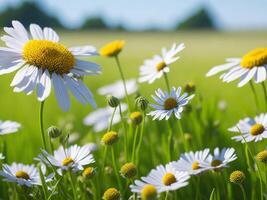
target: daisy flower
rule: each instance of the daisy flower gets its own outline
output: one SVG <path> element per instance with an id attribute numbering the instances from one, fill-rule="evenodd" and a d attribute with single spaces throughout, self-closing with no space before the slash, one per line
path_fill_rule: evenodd
<path id="1" fill-rule="evenodd" d="M 182 154 L 179 160 L 177 161 L 172 162 L 173 167 L 178 171 L 183 171 L 187 172 L 191 175 L 197 175 L 201 173 L 210 169 L 210 168 L 206 166 L 209 164 L 210 151 L 207 147 L 205 150 L 193 152 L 191 151 L 187 153 Z"/>
<path id="2" fill-rule="evenodd" d="M 207 76 L 212 76 L 218 73 L 223 72 L 223 74 L 219 77 L 221 78 L 223 82 L 227 82 L 228 83 L 237 79 L 240 79 L 240 82 L 238 83 L 238 87 L 242 87 L 243 86 L 251 80 L 254 79 L 255 83 L 259 83 L 265 81 L 267 76 L 267 48 L 258 48 L 249 52 L 241 58 L 232 58 L 226 59 L 227 63 L 222 65 L 216 66 L 209 71 L 206 75 Z"/>
<path id="3" fill-rule="evenodd" d="M 121 40 L 117 40 L 113 41 L 107 44 L 100 49 L 100 54 L 101 56 L 112 57 L 116 56 L 121 52 L 125 45 L 125 41 Z"/>
<path id="4" fill-rule="evenodd" d="M 105 86 L 102 87 L 97 90 L 97 92 L 101 95 L 108 96 L 106 95 L 111 95 L 117 98 L 121 99 L 125 97 L 126 96 L 123 83 L 121 80 L 119 80 L 112 84 Z M 125 81 L 126 86 L 128 95 L 135 93 L 137 91 L 138 87 L 135 79 L 130 79 Z"/>
<path id="5" fill-rule="evenodd" d="M 25 185 L 29 187 L 30 187 L 33 185 L 42 185 L 41 180 L 38 169 L 33 165 L 26 165 L 19 163 L 12 163 L 11 165 L 5 164 L 3 164 L 3 169 L 0 171 L 0 175 L 4 177 L 4 180 L 8 182 L 12 182 L 16 183 L 20 185 Z M 50 174 L 49 176 L 45 177 L 45 181 L 47 182 L 51 181 L 54 175 L 55 174 Z M 46 171 L 45 167 L 44 167 L 41 168 L 43 173 L 44 175 Z"/>
<path id="6" fill-rule="evenodd" d="M 139 180 L 135 180 L 134 184 L 130 185 L 131 191 L 131 192 L 136 193 L 137 193 L 138 197 L 145 200 L 147 199 L 150 200 L 156 200 L 159 195 L 158 194 L 157 188 L 154 185 L 148 184 L 144 182 Z"/>
<path id="7" fill-rule="evenodd" d="M 188 180 L 190 177 L 188 173 L 186 172 L 180 172 L 175 169 L 172 165 L 173 164 L 167 164 L 166 166 L 160 165 L 156 167 L 156 169 L 151 170 L 151 172 L 146 177 L 142 177 L 141 179 L 144 183 L 155 186 L 157 190 L 159 193 L 169 191 L 177 190 L 188 185 Z M 140 185 L 138 181 L 134 183 L 139 187 L 140 187 Z M 135 186 L 131 186 L 132 190 Z"/>
<path id="8" fill-rule="evenodd" d="M 267 116 L 266 112 L 264 115 L 263 113 L 253 118 L 246 118 L 242 120 L 241 120 L 233 127 L 229 129 L 228 130 L 232 132 L 237 132 L 242 135 L 240 135 L 232 137 L 233 140 L 237 141 L 241 141 L 242 143 L 254 141 L 257 142 L 267 138 Z"/>
<path id="9" fill-rule="evenodd" d="M 151 111 L 148 115 L 153 116 L 153 120 L 157 119 L 161 120 L 165 118 L 167 120 L 169 119 L 172 114 L 174 114 L 177 119 L 180 119 L 183 108 L 194 96 L 195 95 L 193 95 L 188 96 L 187 92 L 182 95 L 181 94 L 181 87 L 176 88 L 172 86 L 172 89 L 170 93 L 163 91 L 159 89 L 155 91 L 156 96 L 152 95 L 152 97 L 158 104 L 159 105 L 153 104 L 149 104 L 152 108 L 156 109 L 155 111 Z"/>
<path id="10" fill-rule="evenodd" d="M 237 155 L 235 153 L 235 149 L 233 148 L 224 148 L 220 151 L 219 147 L 215 148 L 213 154 L 210 156 L 209 156 L 207 160 L 209 164 L 207 166 L 206 163 L 202 163 L 203 167 L 211 167 L 211 169 L 218 169 L 228 167 L 228 163 L 229 163 L 237 159 Z"/>
<path id="11" fill-rule="evenodd" d="M 82 81 L 81 76 L 100 74 L 100 67 L 96 64 L 91 62 L 78 59 L 78 57 L 85 57 L 97 55 L 96 49 L 91 46 L 85 46 L 68 48 L 59 43 L 59 38 L 57 34 L 53 29 L 45 27 L 44 29 L 35 24 L 30 24 L 30 32 L 29 34 L 21 23 L 17 21 L 12 21 L 13 27 L 5 27 L 4 30 L 7 34 L 1 38 L 5 43 L 7 47 L 0 47 L 0 75 L 10 73 L 18 70 L 11 84 L 14 88 L 14 92 L 25 92 L 28 96 L 36 89 L 38 101 L 43 101 L 50 95 L 52 83 L 54 87 L 57 100 L 61 108 L 66 112 L 70 106 L 70 101 L 68 93 L 68 88 L 77 99 L 77 100 L 84 104 L 90 103 L 94 108 L 96 106 L 92 94 Z"/>
<path id="12" fill-rule="evenodd" d="M 9 121 L 0 121 L 0 135 L 3 135 L 13 133 L 18 131 L 21 126 L 19 123 L 11 121 L 7 120 Z"/>
<path id="13" fill-rule="evenodd" d="M 157 79 L 161 78 L 164 73 L 168 73 L 170 71 L 169 66 L 169 65 L 173 63 L 179 59 L 179 56 L 176 55 L 185 48 L 184 43 L 179 44 L 174 43 L 169 51 L 165 48 L 162 48 L 162 55 L 155 55 L 152 59 L 148 59 L 144 61 L 144 63 L 140 68 L 140 75 L 139 82 L 147 82 L 150 84 L 154 82 Z"/>
<path id="14" fill-rule="evenodd" d="M 47 164 L 50 165 L 60 168 L 60 170 L 66 170 L 70 169 L 74 172 L 83 170 L 85 166 L 95 162 L 92 154 L 91 153 L 91 145 L 85 145 L 81 147 L 77 145 L 73 145 L 66 149 L 64 149 L 62 145 L 56 150 L 55 150 L 53 155 L 51 155 L 44 150 L 42 150 L 42 154 L 38 156 L 37 160 L 38 159 Z"/>
<path id="15" fill-rule="evenodd" d="M 1 152 L 0 154 L 0 160 L 4 160 L 5 158 L 5 157 Z"/>
<path id="16" fill-rule="evenodd" d="M 83 121 L 85 125 L 92 126 L 93 126 L 93 130 L 96 132 L 100 132 L 105 130 L 107 129 L 113 113 L 114 109 L 108 106 L 109 107 L 101 108 L 97 109 L 97 110 L 92 112 L 88 115 L 85 117 L 84 121 Z M 118 124 L 121 120 L 120 111 L 119 113 L 119 108 L 117 108 L 113 119 L 113 125 Z M 126 111 L 128 107 L 126 104 L 121 104 L 121 108 L 122 112 Z"/>

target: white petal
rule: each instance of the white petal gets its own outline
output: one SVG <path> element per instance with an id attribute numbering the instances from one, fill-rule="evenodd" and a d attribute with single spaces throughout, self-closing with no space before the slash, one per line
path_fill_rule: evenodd
<path id="1" fill-rule="evenodd" d="M 78 56 L 94 56 L 98 55 L 98 53 L 95 47 L 91 46 L 81 46 L 77 47 L 72 47 L 68 49 L 72 52 L 73 55 Z"/>
<path id="2" fill-rule="evenodd" d="M 41 40 L 44 39 L 43 31 L 42 30 L 40 26 L 36 24 L 31 24 L 30 27 L 30 31 L 33 39 Z"/>
<path id="3" fill-rule="evenodd" d="M 43 32 L 44 36 L 44 39 L 49 40 L 54 42 L 58 42 L 59 41 L 59 37 L 55 31 L 51 28 L 49 28 L 45 27 Z"/>
<path id="4" fill-rule="evenodd" d="M 39 101 L 43 101 L 50 95 L 51 89 L 51 83 L 50 72 L 49 74 L 48 70 L 45 70 L 42 75 L 38 85 L 37 96 L 39 97 L 37 98 Z"/>
<path id="5" fill-rule="evenodd" d="M 256 67 L 252 68 L 251 70 L 249 70 L 247 74 L 243 75 L 243 77 L 242 77 L 240 82 L 238 83 L 238 87 L 242 87 L 243 86 L 251 80 L 255 74 L 257 70 L 257 68 Z"/>

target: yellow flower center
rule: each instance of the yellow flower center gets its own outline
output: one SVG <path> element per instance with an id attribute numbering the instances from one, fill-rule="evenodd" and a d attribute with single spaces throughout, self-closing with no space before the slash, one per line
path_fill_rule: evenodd
<path id="1" fill-rule="evenodd" d="M 105 200 L 119 200 L 120 198 L 120 192 L 115 188 L 111 188 L 107 189 L 104 193 L 103 198 Z"/>
<path id="2" fill-rule="evenodd" d="M 174 175 L 175 174 L 170 173 L 166 173 L 163 177 L 162 181 L 164 185 L 168 186 L 178 181 L 176 179 Z"/>
<path id="3" fill-rule="evenodd" d="M 17 171 L 15 175 L 17 178 L 21 178 L 27 180 L 31 178 L 29 176 L 28 173 L 25 173 L 27 172 L 20 170 L 22 171 Z"/>
<path id="4" fill-rule="evenodd" d="M 125 44 L 126 43 L 122 40 L 117 40 L 112 42 L 111 42 L 107 44 L 103 47 L 100 50 L 100 55 L 109 57 L 116 56 L 120 53 L 123 48 Z"/>
<path id="5" fill-rule="evenodd" d="M 260 152 L 256 155 L 257 160 L 259 160 L 259 161 L 264 163 L 267 164 L 267 150 L 264 150 Z"/>
<path id="6" fill-rule="evenodd" d="M 136 124 L 140 124 L 142 121 L 143 117 L 141 112 L 137 111 L 136 112 L 132 112 L 130 115 L 130 119 Z"/>
<path id="7" fill-rule="evenodd" d="M 88 167 L 84 169 L 83 174 L 84 177 L 92 177 L 94 174 L 94 168 L 90 167 Z"/>
<path id="8" fill-rule="evenodd" d="M 211 166 L 216 167 L 220 165 L 221 163 L 222 165 L 222 161 L 220 160 L 215 159 L 215 161 L 214 159 L 211 163 Z"/>
<path id="9" fill-rule="evenodd" d="M 159 63 L 156 65 L 156 67 L 158 72 L 162 70 L 167 66 L 165 62 L 163 61 Z"/>
<path id="10" fill-rule="evenodd" d="M 117 132 L 111 131 L 109 132 L 108 132 L 105 134 L 104 135 L 101 140 L 101 142 L 105 145 L 112 145 L 118 141 L 119 137 Z"/>
<path id="11" fill-rule="evenodd" d="M 170 110 L 177 107 L 178 103 L 177 102 L 174 98 L 169 98 L 165 100 L 164 105 L 164 109 L 166 110 Z"/>
<path id="12" fill-rule="evenodd" d="M 264 126 L 261 124 L 254 124 L 250 129 L 250 134 L 254 136 L 262 134 L 265 130 Z"/>
<path id="13" fill-rule="evenodd" d="M 141 193 L 141 198 L 144 200 L 156 200 L 157 198 L 157 190 L 153 185 L 147 184 L 149 185 L 145 185 L 142 190 Z"/>
<path id="14" fill-rule="evenodd" d="M 265 65 L 267 64 L 267 48 L 258 48 L 251 51 L 243 57 L 242 61 L 241 62 L 241 66 L 245 68 L 249 68 L 250 69 L 254 67 Z"/>
<path id="15" fill-rule="evenodd" d="M 198 162 L 193 162 L 191 166 L 192 166 L 192 170 L 196 170 L 200 168 L 200 166 Z"/>
<path id="16" fill-rule="evenodd" d="M 74 162 L 74 160 L 70 157 L 65 158 L 62 162 L 63 167 L 64 166 L 68 166 L 70 164 Z"/>
<path id="17" fill-rule="evenodd" d="M 74 67 L 75 63 L 75 59 L 71 52 L 64 46 L 58 43 L 46 40 L 29 40 L 25 45 L 23 49 L 23 58 L 28 64 L 33 65 L 39 68 L 46 69 L 51 73 L 54 73 L 63 74 L 67 73 Z"/>

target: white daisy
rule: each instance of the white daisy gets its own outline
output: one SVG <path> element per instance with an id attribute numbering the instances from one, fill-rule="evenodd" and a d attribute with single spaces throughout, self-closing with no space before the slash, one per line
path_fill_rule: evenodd
<path id="1" fill-rule="evenodd" d="M 196 175 L 201 173 L 210 169 L 210 167 L 207 167 L 209 163 L 210 151 L 207 147 L 206 149 L 202 150 L 203 151 L 190 152 L 182 154 L 179 160 L 177 161 L 172 162 L 173 167 L 178 171 L 183 171 L 187 172 L 191 175 Z"/>
<path id="2" fill-rule="evenodd" d="M 96 132 L 100 132 L 107 129 L 109 125 L 114 108 L 108 107 L 104 107 L 106 108 L 100 108 L 92 112 L 84 118 L 84 124 L 89 126 L 93 126 L 93 130 Z M 113 125 L 118 124 L 121 120 L 120 111 L 119 113 L 119 108 L 117 108 L 113 119 Z M 122 112 L 126 111 L 128 107 L 126 104 L 121 104 L 121 108 Z"/>
<path id="3" fill-rule="evenodd" d="M 17 132 L 21 126 L 19 123 L 11 121 L 7 120 L 9 121 L 0 121 L 0 135 L 3 135 L 11 133 Z"/>
<path id="4" fill-rule="evenodd" d="M 235 149 L 233 148 L 224 148 L 220 151 L 218 147 L 214 149 L 214 153 L 210 156 L 209 156 L 207 160 L 209 164 L 207 166 L 206 163 L 202 163 L 203 167 L 211 167 L 211 168 L 216 170 L 217 169 L 228 167 L 228 163 L 229 163 L 237 159 L 237 155 L 235 153 Z"/>
<path id="5" fill-rule="evenodd" d="M 139 180 L 135 180 L 134 183 L 135 184 L 130 185 L 131 191 L 131 192 L 136 193 L 137 193 L 138 197 L 138 198 L 152 200 L 156 200 L 159 195 L 157 189 L 154 185 L 148 184 L 144 182 Z"/>
<path id="6" fill-rule="evenodd" d="M 4 160 L 5 158 L 5 157 L 1 152 L 0 154 L 0 160 Z"/>
<path id="7" fill-rule="evenodd" d="M 7 47 L 0 47 L 0 75 L 9 73 L 18 70 L 11 84 L 14 88 L 14 92 L 24 92 L 28 95 L 32 93 L 36 88 L 37 94 L 37 98 L 39 101 L 43 101 L 50 95 L 52 83 L 54 86 L 56 97 L 61 108 L 66 112 L 70 106 L 70 101 L 67 88 L 71 91 L 74 96 L 83 104 L 89 103 L 93 106 L 96 107 L 92 94 L 82 81 L 81 76 L 100 74 L 100 68 L 97 64 L 87 61 L 80 60 L 76 57 L 85 57 L 97 55 L 96 49 L 91 46 L 86 46 L 67 48 L 59 43 L 59 38 L 57 34 L 53 29 L 45 27 L 44 29 L 35 24 L 30 24 L 30 33 L 28 33 L 22 24 L 17 21 L 12 21 L 13 27 L 5 27 L 4 30 L 7 34 L 1 38 L 5 43 Z"/>
<path id="8" fill-rule="evenodd" d="M 188 180 L 190 177 L 188 173 L 186 172 L 180 172 L 175 169 L 172 165 L 173 164 L 167 164 L 166 166 L 160 165 L 156 167 L 156 169 L 151 170 L 151 172 L 146 177 L 142 177 L 141 179 L 144 183 L 149 184 L 155 186 L 157 190 L 159 193 L 167 191 L 172 191 L 184 187 L 188 185 Z M 140 182 L 136 182 L 135 180 L 135 184 L 139 187 L 140 187 Z M 133 190 L 134 186 L 132 186 Z"/>
<path id="9" fill-rule="evenodd" d="M 185 48 L 184 43 L 179 44 L 174 43 L 171 49 L 167 50 L 166 48 L 162 48 L 162 55 L 156 55 L 151 59 L 145 60 L 144 63 L 140 68 L 140 75 L 139 82 L 147 82 L 151 84 L 152 83 L 157 79 L 161 78 L 164 73 L 168 73 L 170 71 L 169 66 L 169 65 L 173 63 L 179 59 L 179 56 L 176 55 Z"/>
<path id="10" fill-rule="evenodd" d="M 233 140 L 237 141 L 241 141 L 242 143 L 254 141 L 257 142 L 267 138 L 267 113 L 263 114 L 263 113 L 253 118 L 246 118 L 242 120 L 241 120 L 233 127 L 229 129 L 228 130 L 232 132 L 237 132 L 240 134 L 242 134 L 242 136 L 240 135 L 232 137 Z"/>
<path id="11" fill-rule="evenodd" d="M 183 108 L 194 96 L 195 95 L 193 95 L 188 96 L 187 92 L 182 95 L 181 94 L 181 87 L 177 88 L 173 87 L 169 95 L 169 93 L 160 89 L 159 89 L 155 91 L 156 96 L 152 95 L 152 97 L 159 105 L 154 104 L 150 104 L 150 106 L 157 110 L 149 112 L 148 115 L 153 116 L 153 120 L 157 119 L 161 120 L 165 118 L 167 120 L 169 119 L 172 114 L 174 114 L 177 119 L 180 119 Z"/>
<path id="12" fill-rule="evenodd" d="M 8 182 L 14 182 L 19 184 L 20 185 L 25 185 L 29 187 L 30 187 L 33 185 L 41 185 L 41 178 L 40 178 L 38 169 L 33 165 L 26 165 L 19 163 L 12 163 L 11 165 L 3 164 L 3 169 L 0 171 L 0 175 L 6 178 L 3 179 Z M 47 182 L 51 181 L 54 175 L 55 174 L 50 174 L 49 176 L 45 177 L 45 181 Z M 44 174 L 46 173 L 46 169 L 42 167 L 42 173 Z"/>
<path id="13" fill-rule="evenodd" d="M 232 58 L 226 59 L 227 63 L 222 65 L 216 66 L 209 71 L 206 75 L 207 76 L 212 76 L 220 72 L 224 72 L 223 73 L 220 77 L 221 78 L 223 82 L 227 82 L 228 83 L 237 79 L 240 79 L 240 82 L 238 83 L 238 87 L 242 87 L 243 86 L 251 80 L 254 79 L 255 83 L 259 83 L 265 81 L 267 76 L 267 48 L 258 48 L 251 51 L 242 58 Z"/>
<path id="14" fill-rule="evenodd" d="M 52 165 L 56 167 L 60 168 L 60 170 L 66 170 L 70 169 L 74 172 L 83 170 L 85 168 L 82 166 L 85 166 L 95 162 L 95 161 L 92 154 L 91 153 L 91 145 L 85 145 L 81 147 L 77 145 L 73 145 L 66 149 L 64 149 L 62 145 L 56 150 L 55 150 L 53 155 L 51 155 L 44 150 L 42 150 L 42 154 L 38 156 L 38 160 L 39 158 L 40 160 L 48 165 Z"/>
<path id="15" fill-rule="evenodd" d="M 124 98 L 126 96 L 123 84 L 124 83 L 120 80 L 112 84 L 99 88 L 97 92 L 101 95 L 108 96 L 106 95 L 111 95 L 120 99 Z M 127 92 L 129 95 L 135 93 L 138 89 L 138 87 L 135 79 L 128 79 L 130 80 L 126 80 L 125 82 L 127 90 Z"/>

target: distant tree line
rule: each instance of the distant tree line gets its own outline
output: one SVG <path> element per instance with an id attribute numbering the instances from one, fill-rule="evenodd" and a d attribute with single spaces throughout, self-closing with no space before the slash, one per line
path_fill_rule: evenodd
<path id="1" fill-rule="evenodd" d="M 32 23 L 36 23 L 42 26 L 47 26 L 57 28 L 68 29 L 54 16 L 50 15 L 41 9 L 40 5 L 36 3 L 31 1 L 23 2 L 20 6 L 13 8 L 9 7 L 0 14 L 0 27 L 9 26 L 11 25 L 11 21 L 15 19 L 21 21 L 25 26 L 29 26 Z M 208 10 L 203 8 L 187 19 L 176 26 L 176 30 L 193 29 L 216 29 L 215 24 L 212 19 Z M 110 26 L 103 18 L 97 16 L 95 17 L 91 17 L 85 20 L 83 24 L 79 29 L 84 30 L 104 30 L 108 29 L 117 30 L 125 30 L 124 26 L 122 25 L 115 27 Z"/>

